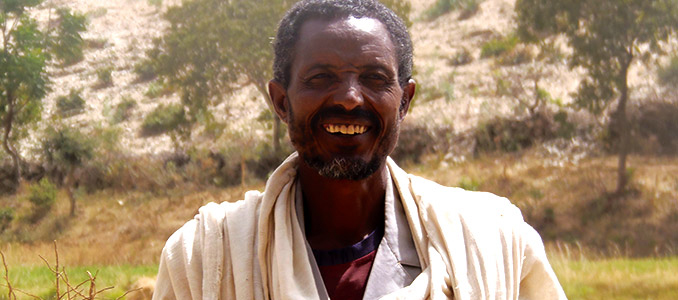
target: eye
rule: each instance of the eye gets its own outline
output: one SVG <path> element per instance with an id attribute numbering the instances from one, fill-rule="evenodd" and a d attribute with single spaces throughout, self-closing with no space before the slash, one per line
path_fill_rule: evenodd
<path id="1" fill-rule="evenodd" d="M 329 73 L 323 72 L 315 74 L 314 74 L 310 76 L 306 79 L 306 83 L 307 85 L 315 87 L 323 85 L 328 83 L 332 81 L 333 79 L 333 75 Z"/>
<path id="2" fill-rule="evenodd" d="M 361 75 L 363 82 L 364 82 L 369 85 L 377 86 L 381 87 L 382 86 L 390 85 L 393 80 L 387 76 L 383 74 L 377 73 L 368 73 L 362 76 Z"/>

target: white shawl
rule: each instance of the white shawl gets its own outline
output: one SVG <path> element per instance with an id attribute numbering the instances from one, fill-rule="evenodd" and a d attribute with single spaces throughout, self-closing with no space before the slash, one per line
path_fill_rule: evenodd
<path id="1" fill-rule="evenodd" d="M 536 231 L 523 221 L 520 211 L 506 199 L 488 193 L 468 192 L 461 189 L 445 187 L 419 177 L 407 174 L 389 158 L 387 164 L 403 205 L 423 271 L 411 285 L 388 295 L 384 299 L 480 299 L 566 299 L 554 273 L 547 260 L 541 239 Z M 199 214 L 170 237 L 162 252 L 154 299 L 318 299 L 318 294 L 306 247 L 306 242 L 298 221 L 294 202 L 297 153 L 290 156 L 270 177 L 263 193 L 252 191 L 246 193 L 245 200 L 233 203 L 209 204 L 199 209 Z"/>

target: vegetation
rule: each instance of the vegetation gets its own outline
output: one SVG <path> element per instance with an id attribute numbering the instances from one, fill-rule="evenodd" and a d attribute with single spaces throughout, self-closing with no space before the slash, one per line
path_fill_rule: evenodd
<path id="1" fill-rule="evenodd" d="M 113 68 L 109 66 L 107 67 L 103 67 L 96 70 L 97 78 L 97 82 L 96 82 L 94 87 L 98 89 L 100 88 L 104 88 L 109 87 L 113 85 L 113 79 L 112 74 Z"/>
<path id="2" fill-rule="evenodd" d="M 61 96 L 56 99 L 56 103 L 57 111 L 62 117 L 67 117 L 81 113 L 83 111 L 85 103 L 84 99 L 80 95 L 81 90 L 71 89 L 67 96 Z"/>
<path id="3" fill-rule="evenodd" d="M 184 129 L 188 124 L 183 105 L 173 104 L 167 105 L 161 104 L 146 116 L 142 125 L 142 134 L 145 136 L 150 136 L 157 135 L 175 130 L 180 131 Z"/>
<path id="4" fill-rule="evenodd" d="M 73 191 L 77 179 L 76 172 L 89 160 L 94 156 L 94 145 L 93 140 L 75 128 L 65 127 L 60 129 L 48 128 L 45 134 L 42 145 L 42 149 L 47 161 L 52 167 L 56 168 L 65 174 L 64 185 L 66 186 L 70 202 L 70 215 L 74 217 L 76 209 L 76 200 Z"/>
<path id="5" fill-rule="evenodd" d="M 660 83 L 665 86 L 674 88 L 678 86 L 678 54 L 672 57 L 667 65 L 659 67 L 657 75 Z"/>
<path id="6" fill-rule="evenodd" d="M 28 201 L 32 204 L 33 208 L 30 220 L 35 223 L 41 219 L 50 211 L 56 200 L 56 196 L 57 190 L 56 186 L 50 182 L 48 178 L 43 178 L 38 182 L 30 186 L 29 190 Z"/>
<path id="7" fill-rule="evenodd" d="M 471 16 L 476 13 L 479 9 L 480 2 L 483 0 L 436 0 L 433 6 L 426 10 L 424 14 L 428 20 L 432 20 L 437 18 L 451 11 L 456 10 L 461 10 L 460 19 L 465 19 Z"/>
<path id="8" fill-rule="evenodd" d="M 495 56 L 499 56 L 507 52 L 511 51 L 515 48 L 519 41 L 518 37 L 514 35 L 510 35 L 510 36 L 498 38 L 493 39 L 483 44 L 481 52 L 481 58 L 486 58 Z"/>
<path id="9" fill-rule="evenodd" d="M 85 28 L 83 16 L 71 14 L 68 10 L 58 10 L 59 20 L 59 26 L 56 32 L 51 27 L 46 31 L 41 31 L 33 18 L 25 12 L 43 2 L 38 0 L 18 0 L 4 3 L 0 8 L 0 28 L 2 39 L 0 46 L 0 76 L 0 124 L 2 124 L 2 134 L 0 138 L 4 151 L 12 158 L 13 164 L 14 179 L 18 184 L 21 180 L 20 155 L 16 146 L 17 142 L 26 136 L 25 126 L 39 120 L 42 106 L 42 100 L 47 91 L 49 82 L 45 67 L 52 54 L 65 63 L 70 63 L 76 59 L 82 46 L 80 34 Z"/>
<path id="10" fill-rule="evenodd" d="M 71 65 L 80 61 L 84 58 L 83 51 L 84 41 L 79 33 L 86 31 L 86 25 L 87 21 L 86 16 L 78 13 L 73 13 L 69 8 L 58 8 L 56 11 L 58 17 L 56 33 L 56 38 L 53 42 L 53 52 L 58 61 L 62 62 L 63 65 Z"/>
<path id="11" fill-rule="evenodd" d="M 627 161 L 629 138 L 629 127 L 626 110 L 630 95 L 628 80 L 628 74 L 633 62 L 659 51 L 661 42 L 666 41 L 678 28 L 678 4 L 674 1 L 650 0 L 631 0 L 627 1 L 607 0 L 578 0 L 574 1 L 542 0 L 518 0 L 515 7 L 518 17 L 519 31 L 523 39 L 536 42 L 556 34 L 564 34 L 573 50 L 573 54 L 570 58 L 570 67 L 583 67 L 587 72 L 574 99 L 577 105 L 590 111 L 595 114 L 599 114 L 608 108 L 612 102 L 617 105 L 612 118 L 617 119 L 615 131 L 619 134 L 619 155 L 616 194 L 621 195 L 627 188 Z"/>
<path id="12" fill-rule="evenodd" d="M 116 124 L 125 121 L 129 119 L 131 115 L 133 110 L 137 107 L 137 103 L 135 99 L 128 97 L 123 97 L 120 103 L 115 106 L 113 114 L 111 118 L 111 123 Z"/>

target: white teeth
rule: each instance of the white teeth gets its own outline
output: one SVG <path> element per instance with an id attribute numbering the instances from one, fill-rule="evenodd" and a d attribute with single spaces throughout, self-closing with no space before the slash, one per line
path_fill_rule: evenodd
<path id="1" fill-rule="evenodd" d="M 362 134 L 366 132 L 367 130 L 367 126 L 358 125 L 332 124 L 326 124 L 324 127 L 327 132 L 332 133 L 339 133 L 347 135 L 353 135 Z"/>

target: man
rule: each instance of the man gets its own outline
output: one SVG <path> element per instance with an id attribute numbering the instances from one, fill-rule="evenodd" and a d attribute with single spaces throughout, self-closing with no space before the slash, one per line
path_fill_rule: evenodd
<path id="1" fill-rule="evenodd" d="M 541 238 L 523 219 L 518 209 L 505 199 L 486 193 L 467 192 L 460 189 L 444 187 L 404 172 L 388 156 L 396 145 L 400 126 L 415 92 L 415 82 L 411 79 L 412 49 L 410 38 L 401 20 L 379 3 L 371 0 L 308 0 L 296 4 L 281 21 L 275 43 L 274 79 L 268 84 L 274 111 L 288 126 L 290 138 L 296 150 L 270 177 L 263 193 L 251 191 L 238 203 L 206 204 L 195 218 L 170 237 L 163 251 L 154 299 L 508 299 L 565 299 L 564 294 L 546 258 Z"/>

